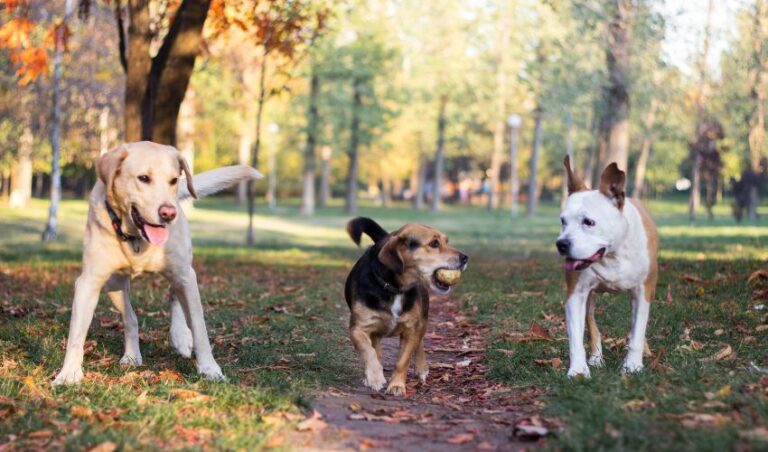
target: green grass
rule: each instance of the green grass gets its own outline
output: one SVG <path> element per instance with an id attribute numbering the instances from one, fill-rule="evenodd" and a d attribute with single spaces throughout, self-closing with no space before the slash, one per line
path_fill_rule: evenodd
<path id="1" fill-rule="evenodd" d="M 115 324 L 116 314 L 103 296 L 89 335 L 92 348 L 84 360 L 89 383 L 71 388 L 51 388 L 49 383 L 62 362 L 74 281 L 79 268 L 81 232 L 87 207 L 82 201 L 64 201 L 61 213 L 61 240 L 45 246 L 37 242 L 46 212 L 42 200 L 21 211 L 0 207 L 0 444 L 13 440 L 17 448 L 63 445 L 69 448 L 89 447 L 107 440 L 133 448 L 172 447 L 258 448 L 273 443 L 320 389 L 357 380 L 359 371 L 345 333 L 348 312 L 342 296 L 345 275 L 360 253 L 345 236 L 341 206 L 323 209 L 311 220 L 298 215 L 296 205 L 258 211 L 256 247 L 243 247 L 246 219 L 241 209 L 227 200 L 214 198 L 200 202 L 190 214 L 198 277 L 215 354 L 230 382 L 212 384 L 198 379 L 192 363 L 175 355 L 168 344 L 167 286 L 159 276 L 145 275 L 135 281 L 132 295 L 139 317 L 145 366 L 131 371 L 116 364 L 122 350 L 122 333 Z M 765 298 L 763 280 L 747 285 L 748 274 L 764 267 L 768 252 L 768 229 L 758 225 L 736 225 L 728 216 L 727 206 L 718 207 L 716 221 L 689 228 L 683 202 L 650 202 L 661 233 L 661 278 L 647 334 L 656 358 L 646 360 L 646 372 L 623 379 L 618 372 L 625 350 L 605 345 L 606 368 L 595 370 L 590 381 L 570 381 L 566 378 L 567 346 L 564 330 L 562 264 L 552 251 L 559 224 L 556 205 L 544 205 L 536 219 L 511 219 L 508 213 L 450 206 L 439 215 L 413 211 L 404 205 L 382 210 L 366 203 L 359 213 L 377 219 L 389 230 L 408 222 L 426 222 L 446 232 L 456 246 L 471 255 L 470 270 L 456 293 L 477 321 L 489 324 L 489 377 L 519 388 L 532 385 L 546 388 L 544 416 L 566 426 L 547 442 L 554 449 L 689 449 L 720 450 L 744 444 L 756 448 L 768 446 L 740 437 L 740 433 L 768 424 L 767 380 L 749 366 L 768 367 L 768 331 L 756 331 L 768 311 L 755 309 Z M 597 320 L 608 341 L 625 336 L 629 325 L 627 296 L 602 296 Z M 550 331 L 554 341 L 515 342 L 534 321 Z M 699 361 L 729 345 L 736 355 L 720 361 Z M 713 425 L 701 425 L 701 417 L 685 423 L 685 413 L 707 413 Z M 564 365 L 557 368 L 539 366 L 533 360 L 560 358 Z M 642 410 L 628 409 L 625 403 L 638 400 L 647 401 Z M 195 391 L 211 398 L 187 396 L 180 389 Z M 693 342 L 683 339 L 686 327 Z"/>

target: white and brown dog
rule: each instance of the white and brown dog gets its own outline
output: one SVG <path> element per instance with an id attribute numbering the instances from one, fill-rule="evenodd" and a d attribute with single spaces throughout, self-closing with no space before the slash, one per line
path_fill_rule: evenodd
<path id="1" fill-rule="evenodd" d="M 203 377 L 214 380 L 225 379 L 213 356 L 204 318 L 195 272 L 192 266 L 192 248 L 188 225 L 182 210 L 178 206 L 178 201 L 191 196 L 196 198 L 217 192 L 243 181 L 259 178 L 261 174 L 251 167 L 241 165 L 215 169 L 192 177 L 187 163 L 175 148 L 149 142 L 126 143 L 101 156 L 96 168 L 99 179 L 91 194 L 85 233 L 82 272 L 76 281 L 66 353 L 62 368 L 53 384 L 73 384 L 81 381 L 85 339 L 102 287 L 123 318 L 125 341 L 124 355 L 119 362 L 124 365 L 141 365 L 138 324 L 129 296 L 130 278 L 145 272 L 163 273 L 168 279 L 171 287 L 171 314 L 170 343 L 182 356 L 191 357 L 194 351 L 198 371 Z"/>
<path id="2" fill-rule="evenodd" d="M 628 353 L 623 365 L 623 372 L 641 371 L 650 302 L 654 299 L 658 273 L 657 261 L 658 241 L 655 224 L 645 208 L 639 201 L 625 198 L 625 173 L 613 162 L 604 169 L 598 190 L 588 190 L 584 183 L 571 170 L 569 158 L 564 160 L 569 195 L 561 215 L 561 232 L 556 243 L 559 253 L 566 257 L 565 267 L 567 287 L 567 297 L 565 309 L 570 359 L 568 377 L 590 376 L 589 365 L 599 367 L 603 365 L 601 337 L 594 318 L 597 294 L 607 292 L 631 292 L 632 319 L 628 340 Z M 590 356 L 587 360 L 584 344 L 585 319 L 589 330 L 590 342 Z"/>

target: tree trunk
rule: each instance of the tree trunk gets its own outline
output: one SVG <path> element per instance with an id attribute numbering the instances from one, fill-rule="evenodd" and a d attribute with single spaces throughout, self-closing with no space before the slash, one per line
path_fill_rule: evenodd
<path id="1" fill-rule="evenodd" d="M 330 162 L 332 151 L 329 146 L 324 146 L 321 153 L 322 161 L 320 188 L 320 193 L 318 201 L 318 207 L 326 207 L 332 198 L 332 193 L 330 184 L 331 168 Z"/>
<path id="2" fill-rule="evenodd" d="M 608 27 L 608 43 L 606 58 L 609 80 L 606 114 L 610 122 L 610 131 L 608 137 L 608 152 L 600 166 L 601 170 L 611 163 L 616 162 L 620 169 L 626 170 L 628 161 L 629 133 L 629 82 L 630 56 L 632 39 L 631 32 L 633 19 L 632 0 L 613 0 L 613 16 Z"/>
<path id="3" fill-rule="evenodd" d="M 765 134 L 766 75 L 764 70 L 763 47 L 766 37 L 762 18 L 766 14 L 764 1 L 756 0 L 754 5 L 753 26 L 752 32 L 753 48 L 749 74 L 750 88 L 750 98 L 755 103 L 750 123 L 750 128 L 748 137 L 751 168 L 755 174 L 760 174 L 761 170 L 760 165 Z M 758 219 L 757 210 L 759 203 L 759 194 L 757 186 L 750 187 L 748 207 L 748 218 L 754 221 Z"/>
<path id="4" fill-rule="evenodd" d="M 33 166 L 32 159 L 33 137 L 30 125 L 31 119 L 27 117 L 24 129 L 19 141 L 18 156 L 17 160 L 13 163 L 11 171 L 11 181 L 9 203 L 9 208 L 24 208 L 28 206 L 32 193 L 32 184 Z"/>
<path id="5" fill-rule="evenodd" d="M 43 242 L 49 242 L 57 237 L 57 221 L 59 204 L 61 196 L 61 173 L 60 164 L 61 150 L 60 146 L 62 105 L 62 82 L 63 74 L 62 61 L 65 50 L 66 28 L 74 12 L 75 0 L 66 0 L 64 17 L 62 21 L 62 26 L 56 28 L 54 59 L 54 71 L 52 83 L 53 87 L 53 109 L 51 131 L 52 165 L 51 178 L 51 201 L 47 223 L 41 237 Z"/>
<path id="6" fill-rule="evenodd" d="M 535 216 L 538 203 L 538 165 L 540 157 L 542 138 L 542 132 L 543 110 L 540 105 L 536 107 L 535 118 L 534 137 L 532 147 L 532 153 L 530 161 L 530 175 L 528 191 L 527 216 L 531 218 Z"/>
<path id="7" fill-rule="evenodd" d="M 519 204 L 519 192 L 520 188 L 518 154 L 519 154 L 519 126 L 515 126 L 510 128 L 510 196 L 511 214 L 513 218 L 518 216 Z"/>
<path id="8" fill-rule="evenodd" d="M 319 77 L 313 66 L 310 81 L 309 106 L 308 111 L 307 139 L 304 158 L 304 170 L 302 184 L 302 188 L 301 215 L 310 216 L 314 214 L 315 204 L 315 153 L 318 118 L 318 109 Z"/>
<path id="9" fill-rule="evenodd" d="M 426 155 L 423 152 L 420 156 L 418 164 L 418 177 L 415 194 L 414 207 L 417 210 L 423 210 L 426 193 L 426 186 L 428 170 L 428 160 Z"/>
<path id="10" fill-rule="evenodd" d="M 565 142 L 566 153 L 572 166 L 575 167 L 575 162 L 573 148 L 573 138 L 575 131 L 572 115 L 569 110 L 566 115 L 566 144 Z M 567 180 L 564 176 L 562 183 L 561 196 L 561 208 L 564 207 L 568 195 L 567 184 Z"/>
<path id="11" fill-rule="evenodd" d="M 259 86 L 255 130 L 255 140 L 253 152 L 251 154 L 251 166 L 257 169 L 261 142 L 261 126 L 263 113 L 263 109 L 266 98 L 266 87 L 265 85 L 267 65 L 267 54 L 263 53 L 260 65 Z M 247 231 L 246 242 L 248 246 L 254 245 L 255 241 L 253 226 L 253 218 L 255 211 L 255 182 L 251 179 L 248 183 L 248 211 L 249 219 Z"/>
<path id="12" fill-rule="evenodd" d="M 655 122 L 655 115 L 658 104 L 656 99 L 652 99 L 645 117 L 644 124 L 644 133 L 642 142 L 640 155 L 636 164 L 633 191 L 633 197 L 638 199 L 644 196 L 644 185 L 646 169 L 650 154 L 653 136 L 653 130 Z"/>
<path id="13" fill-rule="evenodd" d="M 238 158 L 238 163 L 244 165 L 250 165 L 250 160 L 251 148 L 253 144 L 253 136 L 252 129 L 247 119 L 239 137 Z M 243 181 L 238 184 L 236 195 L 236 203 L 239 205 L 243 205 L 247 203 L 248 195 L 248 181 Z"/>
<path id="14" fill-rule="evenodd" d="M 706 87 L 708 83 L 707 60 L 711 35 L 712 13 L 714 0 L 708 0 L 707 16 L 702 49 L 697 63 L 697 67 L 700 79 L 694 102 L 696 110 L 696 122 L 694 130 L 694 136 L 690 146 L 692 153 L 692 166 L 691 189 L 689 201 L 689 223 L 694 224 L 700 203 L 700 197 L 701 175 L 702 157 L 696 145 L 698 141 L 700 133 L 700 128 L 705 127 L 705 117 L 706 115 L 705 102 Z"/>
<path id="15" fill-rule="evenodd" d="M 352 116 L 350 128 L 350 138 L 348 151 L 349 161 L 347 180 L 347 187 L 345 212 L 349 215 L 354 215 L 357 211 L 357 194 L 359 159 L 359 139 L 360 117 L 360 111 L 362 107 L 362 95 L 364 80 L 356 76 L 353 80 L 353 95 Z"/>
<path id="16" fill-rule="evenodd" d="M 439 212 L 441 205 L 444 159 L 445 127 L 446 129 L 446 115 L 447 95 L 443 94 L 440 98 L 438 120 L 438 130 L 434 177 L 433 190 L 431 204 L 431 211 L 434 213 Z"/>
<path id="17" fill-rule="evenodd" d="M 189 89 L 186 94 L 180 108 L 178 130 L 178 148 L 184 158 L 187 162 L 192 172 L 194 173 L 194 145 L 195 123 L 196 110 L 194 90 Z M 188 211 L 194 208 L 194 198 L 190 197 L 182 203 L 185 211 Z"/>
<path id="18" fill-rule="evenodd" d="M 126 141 L 150 140 L 164 144 L 176 145 L 176 129 L 179 112 L 202 42 L 202 31 L 207 15 L 211 0 L 184 0 L 176 12 L 170 27 L 155 57 L 150 57 L 151 33 L 151 24 L 148 0 L 129 0 L 130 19 L 128 29 L 129 41 L 129 51 L 126 57 L 127 65 L 125 103 Z"/>
<path id="19" fill-rule="evenodd" d="M 493 137 L 493 152 L 491 160 L 490 175 L 490 183 L 491 189 L 489 193 L 487 209 L 492 210 L 498 208 L 501 189 L 500 179 L 500 172 L 504 150 L 504 138 L 506 123 L 507 73 L 506 65 L 507 55 L 507 45 L 509 40 L 511 29 L 506 20 L 502 20 L 499 24 L 500 28 L 497 41 L 498 51 L 496 73 L 497 92 L 496 93 L 496 120 L 494 124 Z M 510 15 L 502 13 L 502 17 L 505 19 Z"/>
<path id="20" fill-rule="evenodd" d="M 268 185 L 266 197 L 269 208 L 272 210 L 276 209 L 277 205 L 276 193 L 277 183 L 276 149 L 276 144 L 273 139 L 268 148 Z"/>

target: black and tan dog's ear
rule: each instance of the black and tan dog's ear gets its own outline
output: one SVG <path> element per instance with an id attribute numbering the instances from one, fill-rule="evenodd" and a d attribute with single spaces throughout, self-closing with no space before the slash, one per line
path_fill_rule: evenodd
<path id="1" fill-rule="evenodd" d="M 108 152 L 101 156 L 97 163 L 96 168 L 97 175 L 104 184 L 106 188 L 106 195 L 108 200 L 114 204 L 113 198 L 113 183 L 115 178 L 119 173 L 121 165 L 128 155 L 128 150 L 125 146 L 120 146 Z"/>
<path id="2" fill-rule="evenodd" d="M 620 210 L 622 209 L 625 201 L 625 188 L 626 176 L 625 172 L 620 170 L 615 162 L 613 162 L 605 168 L 602 174 L 599 191 L 615 202 L 616 207 Z"/>
<path id="3" fill-rule="evenodd" d="M 579 191 L 583 191 L 587 190 L 587 188 L 583 181 L 577 176 L 576 176 L 572 170 L 570 162 L 570 158 L 567 154 L 564 160 L 564 165 L 566 170 L 567 182 L 567 187 L 569 195 Z"/>
<path id="4" fill-rule="evenodd" d="M 193 198 L 198 199 L 198 196 L 195 190 L 193 183 L 193 177 L 188 163 L 179 151 L 178 155 L 178 159 L 180 166 L 180 171 L 184 174 L 186 179 L 186 183 L 188 191 Z"/>
<path id="5" fill-rule="evenodd" d="M 405 270 L 405 264 L 402 253 L 404 244 L 402 237 L 393 234 L 381 248 L 378 255 L 378 259 L 383 265 L 396 274 L 402 274 Z"/>

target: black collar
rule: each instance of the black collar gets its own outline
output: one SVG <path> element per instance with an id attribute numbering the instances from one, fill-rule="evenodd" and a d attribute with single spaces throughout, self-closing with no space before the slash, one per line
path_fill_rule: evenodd
<path id="1" fill-rule="evenodd" d="M 376 261 L 372 267 L 372 272 L 377 283 L 386 291 L 396 295 L 404 293 L 404 291 L 393 284 L 386 281 L 382 275 L 377 271 L 378 263 Z"/>
<path id="2" fill-rule="evenodd" d="M 114 210 L 110 205 L 108 201 L 105 200 L 105 206 L 111 221 L 112 227 L 116 234 L 119 239 L 124 242 L 129 242 L 133 245 L 134 251 L 138 252 L 140 244 L 141 237 L 137 236 L 129 235 L 125 234 L 122 230 L 122 220 L 118 216 Z"/>

